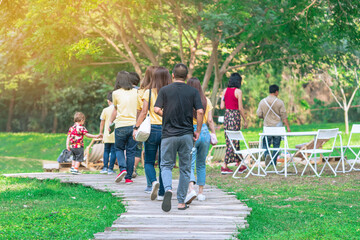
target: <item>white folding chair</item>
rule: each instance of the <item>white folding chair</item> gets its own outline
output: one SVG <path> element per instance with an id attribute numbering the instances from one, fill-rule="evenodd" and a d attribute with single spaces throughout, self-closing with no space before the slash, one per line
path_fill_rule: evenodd
<path id="1" fill-rule="evenodd" d="M 306 164 L 302 173 L 302 177 L 303 176 L 308 165 L 310 166 L 310 167 L 314 172 L 316 176 L 320 177 L 324 170 L 326 166 L 327 165 L 328 165 L 336 177 L 337 174 L 328 161 L 331 155 L 331 154 L 334 150 L 336 140 L 338 133 L 338 128 L 335 129 L 322 129 L 318 130 L 315 140 L 314 148 L 313 149 L 303 150 L 300 151 L 306 161 Z M 329 140 L 332 139 L 334 140 L 331 148 L 319 149 L 317 147 L 317 143 L 319 140 L 323 140 L 325 139 Z M 320 154 L 323 156 L 323 160 L 325 160 L 325 164 L 319 174 L 317 171 L 317 155 L 321 155 Z M 315 156 L 314 167 L 312 166 L 311 162 L 310 162 L 313 156 Z M 324 154 L 328 154 L 327 156 Z"/>
<path id="2" fill-rule="evenodd" d="M 263 140 L 265 140 L 266 146 L 268 150 L 269 155 L 271 159 L 271 161 L 265 166 L 265 170 L 268 174 L 273 172 L 277 173 L 281 172 L 280 173 L 285 171 L 285 167 L 280 171 L 278 171 L 276 166 L 274 165 L 273 164 L 274 168 L 275 171 L 267 171 L 267 170 L 274 161 L 276 156 L 279 155 L 282 150 L 285 150 L 285 147 L 273 148 L 275 147 L 270 148 L 267 136 L 271 136 L 271 134 L 277 135 L 280 134 L 282 135 L 284 141 L 284 145 L 286 146 L 286 151 L 288 151 L 284 154 L 288 154 L 287 152 L 295 151 L 298 149 L 291 149 L 289 148 L 286 134 L 286 130 L 285 127 L 264 127 L 262 131 L 268 135 L 264 136 Z M 287 162 L 286 163 L 284 158 L 284 164 L 287 164 L 288 167 L 292 162 L 292 164 L 295 170 L 295 175 L 298 172 L 295 164 L 293 160 L 293 154 L 292 154 Z"/>
<path id="3" fill-rule="evenodd" d="M 336 169 L 335 167 L 336 172 L 341 163 L 342 164 L 343 170 L 343 172 L 349 172 L 353 170 L 358 171 L 360 171 L 360 168 L 355 168 L 356 163 L 360 163 L 360 145 L 354 145 L 351 140 L 352 140 L 353 133 L 354 134 L 360 134 L 360 124 L 354 124 L 350 133 L 350 136 L 347 145 L 343 147 L 344 151 L 343 149 L 342 157 L 337 165 Z M 355 157 L 355 159 L 348 160 L 345 158 L 345 154 L 348 149 Z M 349 171 L 345 171 L 345 165 L 344 167 L 345 161 L 350 165 L 350 169 Z"/>
<path id="4" fill-rule="evenodd" d="M 233 178 L 240 178 L 235 176 L 238 173 L 241 166 L 245 166 L 247 168 L 244 172 L 247 170 L 249 171 L 245 177 L 246 179 L 250 174 L 258 176 L 266 176 L 266 173 L 260 163 L 261 156 L 265 153 L 265 149 L 257 148 L 249 148 L 241 131 L 233 131 L 225 130 L 225 132 L 228 137 L 235 154 L 238 155 L 241 160 L 241 162 L 238 167 L 234 172 L 233 174 Z M 246 149 L 242 150 L 238 149 L 235 148 L 233 141 L 239 141 L 239 146 L 241 141 L 243 141 L 246 148 Z M 255 162 L 251 168 L 246 164 L 245 160 L 249 155 Z M 258 173 L 252 173 L 254 169 L 257 165 L 258 169 Z M 261 171 L 265 174 L 261 174 L 260 172 Z M 257 157 L 254 155 L 258 155 Z"/>

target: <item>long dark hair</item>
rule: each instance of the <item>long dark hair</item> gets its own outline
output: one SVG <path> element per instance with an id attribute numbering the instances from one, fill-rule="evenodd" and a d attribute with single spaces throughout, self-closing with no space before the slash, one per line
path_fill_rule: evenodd
<path id="1" fill-rule="evenodd" d="M 157 89 L 157 93 L 159 93 L 159 92 L 162 87 L 167 85 L 171 83 L 172 81 L 171 75 L 170 74 L 168 70 L 164 67 L 157 67 L 154 72 L 152 76 L 151 87 L 151 88 L 155 88 Z"/>
<path id="2" fill-rule="evenodd" d="M 149 87 L 151 83 L 151 79 L 153 75 L 154 71 L 158 68 L 155 66 L 149 66 L 146 70 L 144 77 L 141 82 L 140 85 L 140 89 L 145 89 L 149 88 Z"/>
<path id="3" fill-rule="evenodd" d="M 132 77 L 129 72 L 125 71 L 119 71 L 117 75 L 114 90 L 120 89 L 120 88 L 125 90 L 129 90 L 133 88 L 132 81 Z"/>
<path id="4" fill-rule="evenodd" d="M 207 104 L 207 100 L 205 95 L 202 89 L 201 84 L 198 78 L 194 77 L 191 77 L 187 82 L 188 85 L 197 89 L 200 95 L 201 100 L 204 110 L 204 112 L 206 112 Z M 197 114 L 195 110 L 194 110 L 193 114 L 195 119 L 197 118 Z"/>

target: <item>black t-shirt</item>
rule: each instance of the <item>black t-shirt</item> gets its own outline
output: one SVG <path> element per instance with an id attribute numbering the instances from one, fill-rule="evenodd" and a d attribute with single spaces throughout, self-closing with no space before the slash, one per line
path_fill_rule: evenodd
<path id="1" fill-rule="evenodd" d="M 179 82 L 175 82 L 160 89 L 155 105 L 155 107 L 163 108 L 162 127 L 162 138 L 165 138 L 177 136 L 182 136 L 188 134 L 193 134 L 193 110 L 203 109 L 200 96 L 198 90 L 184 83 Z"/>

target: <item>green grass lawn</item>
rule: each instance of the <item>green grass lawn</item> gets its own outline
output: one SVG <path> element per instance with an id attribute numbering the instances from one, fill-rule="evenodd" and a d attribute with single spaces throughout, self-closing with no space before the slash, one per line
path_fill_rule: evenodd
<path id="1" fill-rule="evenodd" d="M 113 221 L 118 217 L 117 215 L 125 211 L 123 204 L 120 202 L 109 193 L 105 193 L 81 186 L 77 185 L 61 183 L 56 180 L 45 180 L 43 181 L 20 178 L 8 178 L 0 176 L 0 239 L 92 239 L 94 233 L 101 232 L 107 227 L 111 226 Z"/>
<path id="2" fill-rule="evenodd" d="M 331 239 L 360 239 L 360 172 L 342 175 L 336 177 L 323 177 L 319 178 L 309 177 L 291 176 L 285 179 L 283 176 L 271 175 L 264 178 L 251 176 L 246 179 L 234 179 L 228 175 L 220 175 L 219 168 L 207 168 L 207 184 L 212 184 L 229 192 L 234 192 L 238 199 L 245 202 L 252 210 L 251 214 L 247 219 L 250 228 L 239 230 L 237 237 L 241 239 Z"/>
<path id="3" fill-rule="evenodd" d="M 263 178 L 251 176 L 246 179 L 234 179 L 227 175 L 220 175 L 220 167 L 213 168 L 207 167 L 207 184 L 211 184 L 230 192 L 234 192 L 238 198 L 254 209 L 247 219 L 250 225 L 247 229 L 239 230 L 238 239 L 360 239 L 360 173 L 340 174 L 336 177 L 326 174 L 320 178 L 293 176 L 286 177 L 275 175 L 270 175 Z M 0 238 L 13 239 L 88 239 L 93 237 L 93 233 L 103 231 L 124 211 L 124 207 L 111 194 L 99 192 L 92 189 L 74 185 L 62 184 L 56 181 L 39 181 L 35 180 L 0 177 Z M 55 160 L 65 147 L 66 134 L 14 133 L 15 134 L 0 133 L 0 174 L 22 172 L 37 172 L 42 171 L 42 163 L 36 159 Z M 345 135 L 343 124 L 313 124 L 300 126 L 292 126 L 292 131 L 315 131 L 320 128 L 339 128 L 343 133 L 343 143 L 347 143 L 349 135 Z M 243 130 L 246 141 L 258 141 L 260 129 L 250 129 Z M 296 144 L 310 141 L 313 137 L 293 137 L 288 139 L 290 147 Z M 220 129 L 217 133 L 219 144 L 225 144 L 224 132 Z M 360 145 L 360 138 L 355 138 L 355 143 Z M 86 139 L 85 146 L 89 143 L 91 139 Z M 142 167 L 138 172 L 143 175 Z M 176 169 L 173 176 L 178 176 Z"/>

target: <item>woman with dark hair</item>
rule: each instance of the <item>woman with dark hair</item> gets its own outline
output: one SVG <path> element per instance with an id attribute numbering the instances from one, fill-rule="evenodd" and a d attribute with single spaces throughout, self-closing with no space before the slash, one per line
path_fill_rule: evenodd
<path id="1" fill-rule="evenodd" d="M 133 127 L 136 122 L 137 91 L 132 84 L 132 76 L 127 71 L 122 71 L 117 74 L 115 88 L 112 94 L 114 109 L 112 116 L 110 118 L 110 125 L 113 121 L 115 124 L 115 149 L 120 171 L 115 180 L 115 182 L 120 182 L 125 176 L 125 183 L 129 184 L 133 183 L 132 176 L 134 165 L 135 152 L 137 143 L 132 137 L 132 133 Z M 126 160 L 124 153 L 126 149 Z"/>
<path id="2" fill-rule="evenodd" d="M 157 67 L 155 66 L 149 66 L 146 70 L 144 77 L 141 82 L 140 84 L 140 88 L 138 90 L 138 94 L 137 113 L 137 120 L 139 116 L 143 106 L 143 101 L 142 99 L 145 91 L 148 89 L 151 82 L 152 76 Z M 134 171 L 136 171 L 136 169 L 141 159 L 141 155 L 143 144 L 142 142 L 138 142 L 136 154 L 138 156 L 135 158 L 135 162 Z M 148 177 L 145 172 L 147 183 L 147 187 L 145 188 L 145 192 L 150 194 L 152 190 L 152 186 L 150 181 Z M 139 157 L 139 153 L 140 151 L 140 155 Z"/>
<path id="3" fill-rule="evenodd" d="M 193 77 L 188 80 L 187 84 L 193 87 L 198 90 L 201 98 L 201 101 L 205 111 L 203 119 L 203 123 L 200 134 L 199 138 L 195 143 L 192 153 L 192 159 L 191 172 L 188 193 L 185 200 L 186 205 L 190 203 L 197 197 L 199 201 L 204 201 L 206 198 L 203 193 L 203 189 L 205 184 L 206 174 L 206 157 L 208 153 L 209 149 L 210 141 L 210 134 L 206 123 L 208 123 L 210 130 L 212 135 L 216 136 L 214 123 L 212 115 L 212 111 L 213 107 L 210 100 L 206 97 L 202 89 L 201 84 L 198 78 Z M 196 132 L 197 126 L 196 111 L 194 110 L 193 120 L 194 130 Z M 194 189 L 195 182 L 199 187 L 199 191 L 197 195 Z M 194 169 L 195 171 L 195 161 L 196 165 L 197 178 L 195 181 Z M 212 142 L 213 146 L 218 142 Z"/>
<path id="4" fill-rule="evenodd" d="M 142 98 L 143 104 L 142 109 L 138 117 L 133 133 L 133 137 L 135 138 L 138 129 L 140 125 L 144 120 L 148 112 L 149 106 L 150 105 L 149 116 L 150 114 L 151 129 L 150 136 L 144 144 L 145 154 L 145 173 L 151 182 L 152 188 L 150 196 L 151 200 L 163 200 L 164 193 L 164 187 L 162 182 L 160 165 L 161 161 L 161 154 L 160 150 L 162 131 L 162 117 L 158 115 L 154 112 L 154 106 L 159 92 L 162 87 L 167 85 L 171 83 L 171 76 L 169 72 L 166 68 L 162 67 L 157 67 L 154 72 L 152 76 L 151 80 L 149 84 L 149 89 L 146 89 L 144 93 Z M 158 157 L 159 175 L 159 181 L 157 181 L 155 168 L 154 167 L 155 164 L 157 151 L 159 151 Z"/>
<path id="5" fill-rule="evenodd" d="M 223 92 L 220 108 L 222 109 L 226 108 L 225 114 L 224 125 L 224 129 L 227 130 L 238 131 L 241 127 L 241 116 L 244 121 L 244 128 L 247 128 L 247 123 L 244 112 L 242 99 L 241 83 L 242 79 L 239 73 L 232 73 L 229 79 L 229 83 L 227 88 Z M 239 164 L 240 159 L 234 152 L 228 138 L 225 134 L 227 148 L 224 163 L 224 167 L 221 167 L 221 174 L 230 174 L 234 171 L 228 168 L 227 164 L 235 161 Z M 239 143 L 237 140 L 234 144 L 237 149 L 240 149 Z M 247 168 L 243 166 L 240 169 L 241 172 Z"/>

